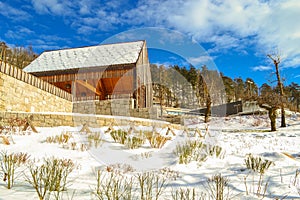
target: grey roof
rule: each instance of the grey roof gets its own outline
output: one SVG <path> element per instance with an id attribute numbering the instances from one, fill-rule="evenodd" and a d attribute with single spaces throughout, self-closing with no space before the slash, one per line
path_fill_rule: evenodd
<path id="1" fill-rule="evenodd" d="M 135 41 L 137 42 L 118 43 L 112 44 L 108 44 L 86 47 L 67 49 L 44 52 L 23 70 L 29 73 L 53 71 L 85 68 L 107 66 L 125 64 L 129 64 L 136 63 L 143 46 L 144 41 Z"/>

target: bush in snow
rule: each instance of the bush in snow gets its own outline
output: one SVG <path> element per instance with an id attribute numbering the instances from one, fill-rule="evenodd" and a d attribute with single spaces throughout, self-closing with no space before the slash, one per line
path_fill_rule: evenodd
<path id="1" fill-rule="evenodd" d="M 1 152 L 0 162 L 2 171 L 3 173 L 3 181 L 6 182 L 8 190 L 9 189 L 11 189 L 13 187 L 15 179 L 15 175 L 16 169 L 27 162 L 29 157 L 27 153 L 21 153 L 13 154 L 15 153 L 9 154 L 6 152 Z"/>
<path id="2" fill-rule="evenodd" d="M 98 170 L 96 179 L 97 181 L 97 185 L 95 191 L 93 192 L 96 198 L 100 200 L 108 199 L 112 199 L 116 200 L 119 199 L 123 199 L 127 200 L 134 199 L 133 196 L 133 182 L 132 178 L 126 178 L 119 174 L 114 172 L 107 172 L 100 170 Z"/>
<path id="3" fill-rule="evenodd" d="M 297 191 L 300 196 L 300 181 L 298 175 L 299 177 L 300 171 L 298 168 L 295 172 L 295 174 L 293 178 L 291 180 L 290 187 L 294 187 Z"/>
<path id="4" fill-rule="evenodd" d="M 248 154 L 245 160 L 245 164 L 248 169 L 252 170 L 253 173 L 257 172 L 258 174 L 258 179 L 256 182 L 252 181 L 252 192 L 256 194 L 259 197 L 264 197 L 269 185 L 269 181 L 264 181 L 264 175 L 265 173 L 274 162 L 269 160 L 265 160 L 260 157 L 255 157 L 251 154 Z M 249 193 L 247 183 L 247 175 L 244 179 L 244 183 L 246 188 L 246 194 L 248 195 Z M 256 174 L 253 174 L 253 181 L 254 179 L 254 175 Z"/>
<path id="5" fill-rule="evenodd" d="M 118 129 L 120 130 L 114 130 L 110 132 L 110 134 L 114 141 L 121 144 L 125 144 L 125 142 L 128 136 L 128 132 Z"/>
<path id="6" fill-rule="evenodd" d="M 217 200 L 221 200 L 230 199 L 230 194 L 228 182 L 229 181 L 228 178 L 221 176 L 221 174 L 218 174 L 214 175 L 210 178 L 207 181 L 207 189 L 209 194 L 211 198 Z"/>
<path id="7" fill-rule="evenodd" d="M 136 177 L 138 181 L 138 187 L 139 191 L 138 192 L 140 195 L 140 199 L 143 200 L 153 199 L 158 200 L 160 196 L 161 196 L 166 184 L 166 178 L 163 176 L 161 176 L 152 172 L 143 172 L 145 173 L 140 173 L 136 175 Z"/>
<path id="8" fill-rule="evenodd" d="M 194 200 L 199 199 L 196 197 L 196 193 L 195 188 L 190 189 L 188 188 L 178 188 L 180 189 L 173 190 L 171 194 L 172 200 Z"/>
<path id="9" fill-rule="evenodd" d="M 40 200 L 48 199 L 53 192 L 55 197 L 58 200 L 61 196 L 61 192 L 66 190 L 67 184 L 68 183 L 67 179 L 69 175 L 73 170 L 75 166 L 71 159 L 58 159 L 53 157 L 45 159 L 43 164 L 39 166 L 35 166 L 31 165 L 29 166 L 30 176 L 26 177 L 26 181 L 33 186 Z"/>
<path id="10" fill-rule="evenodd" d="M 265 160 L 260 157 L 255 157 L 251 154 L 248 154 L 245 160 L 245 164 L 247 168 L 255 172 L 257 172 L 261 174 L 264 174 L 267 169 L 269 169 L 269 168 L 274 162 L 269 160 Z"/>
<path id="11" fill-rule="evenodd" d="M 97 148 L 103 144 L 104 140 L 103 140 L 100 132 L 97 132 L 93 133 L 89 133 L 87 139 L 88 139 L 89 147 L 94 146 L 96 148 Z"/>
<path id="12" fill-rule="evenodd" d="M 146 141 L 142 138 L 135 136 L 129 136 L 126 140 L 125 144 L 127 148 L 128 147 L 130 149 L 136 149 L 142 146 L 145 142 Z"/>
<path id="13" fill-rule="evenodd" d="M 182 144 L 183 145 L 178 144 L 174 152 L 179 158 L 179 164 L 187 164 L 191 162 L 192 161 L 202 162 L 206 160 L 208 156 L 214 156 L 217 158 L 221 158 L 225 155 L 224 154 L 222 147 L 218 146 L 209 145 L 197 140 L 191 141 L 193 140 L 189 140 Z"/>
<path id="14" fill-rule="evenodd" d="M 96 188 L 93 192 L 94 196 L 100 200 L 109 199 L 113 199 L 115 200 L 120 199 L 129 200 L 133 199 L 148 200 L 158 200 L 161 195 L 166 184 L 166 178 L 158 174 L 151 172 L 138 173 L 134 176 L 128 176 L 125 174 L 115 170 L 98 170 L 96 178 L 97 182 Z"/>
<path id="15" fill-rule="evenodd" d="M 218 146 L 207 145 L 205 149 L 205 150 L 207 154 L 207 155 L 211 156 L 215 156 L 217 158 L 223 158 L 224 156 L 224 152 L 222 147 Z"/>
<path id="16" fill-rule="evenodd" d="M 45 141 L 45 142 L 50 143 L 54 143 L 63 144 L 68 143 L 68 142 L 72 136 L 71 133 L 61 133 L 60 135 L 52 136 L 47 137 Z"/>
<path id="17" fill-rule="evenodd" d="M 161 148 L 165 145 L 168 140 L 171 140 L 171 137 L 167 137 L 163 136 L 156 132 L 147 132 L 149 133 L 145 133 L 145 135 L 150 144 L 150 145 L 152 148 L 156 148 L 160 149 Z"/>

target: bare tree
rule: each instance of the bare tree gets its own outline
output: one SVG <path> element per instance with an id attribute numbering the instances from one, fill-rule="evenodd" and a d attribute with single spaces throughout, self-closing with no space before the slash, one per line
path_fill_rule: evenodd
<path id="1" fill-rule="evenodd" d="M 6 44 L 4 43 L 6 42 L 0 42 L 0 48 L 1 46 L 0 52 L 1 50 L 0 57 L 0 65 L 2 65 L 2 62 L 6 63 L 6 49 L 8 48 Z"/>
<path id="2" fill-rule="evenodd" d="M 37 56 L 38 55 L 34 53 L 32 48 L 30 45 L 28 48 L 20 47 L 15 47 L 11 48 L 6 45 L 5 42 L 0 42 L 0 63 L 5 62 L 22 69 L 32 62 Z"/>
<path id="3" fill-rule="evenodd" d="M 275 68 L 276 71 L 275 71 L 277 79 L 278 86 L 280 94 L 281 100 L 281 127 L 286 127 L 285 115 L 284 102 L 284 93 L 283 86 L 279 71 L 279 65 L 281 61 L 280 55 L 278 54 L 277 54 L 273 56 L 269 54 L 267 56 L 273 61 Z"/>
<path id="4" fill-rule="evenodd" d="M 204 117 L 204 122 L 207 123 L 209 122 L 209 117 L 211 114 L 211 109 L 212 101 L 209 88 L 207 83 L 204 79 L 209 80 L 209 74 L 208 76 L 209 71 L 205 65 L 204 67 L 203 65 L 202 70 L 203 71 L 197 70 L 197 76 L 195 90 L 196 88 L 196 95 L 198 99 L 198 103 L 200 107 L 202 105 L 204 104 L 206 108 L 205 110 Z"/>
<path id="5" fill-rule="evenodd" d="M 281 97 L 277 94 L 275 92 L 271 91 L 272 92 L 267 92 L 263 93 L 260 97 L 257 98 L 258 105 L 262 108 L 266 109 L 268 112 L 269 118 L 271 122 L 271 131 L 276 131 L 276 110 L 280 108 L 282 103 Z"/>

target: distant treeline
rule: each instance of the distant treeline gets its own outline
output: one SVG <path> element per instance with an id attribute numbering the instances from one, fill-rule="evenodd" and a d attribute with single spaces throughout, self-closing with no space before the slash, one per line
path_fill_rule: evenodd
<path id="1" fill-rule="evenodd" d="M 256 99 L 260 96 L 265 96 L 270 93 L 279 93 L 279 87 L 265 83 L 259 88 L 252 78 L 247 78 L 244 80 L 241 78 L 232 78 L 224 75 L 224 74 L 215 70 L 211 70 L 204 66 L 198 69 L 191 65 L 188 67 L 175 65 L 169 66 L 151 64 L 151 68 L 155 102 L 164 104 L 162 106 L 195 108 L 201 106 L 206 107 L 207 101 L 207 92 L 209 92 L 211 96 L 210 98 L 213 104 L 227 103 L 241 100 L 244 101 Z M 284 87 L 284 92 L 287 106 L 290 110 L 299 111 L 300 99 L 300 85 L 293 82 L 292 83 Z M 222 79 L 222 83 L 218 82 Z M 214 94 L 217 97 L 213 97 Z"/>
<path id="2" fill-rule="evenodd" d="M 37 56 L 37 54 L 33 52 L 33 50 L 31 46 L 27 47 L 17 47 L 17 46 L 12 48 L 8 47 L 5 42 L 0 42 L 0 65 L 3 62 L 10 64 L 22 69 L 32 62 Z"/>

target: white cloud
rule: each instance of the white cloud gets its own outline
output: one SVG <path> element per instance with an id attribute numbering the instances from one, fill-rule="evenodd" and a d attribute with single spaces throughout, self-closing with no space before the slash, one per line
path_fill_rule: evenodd
<path id="1" fill-rule="evenodd" d="M 7 4 L 2 2 L 0 2 L 0 15 L 2 15 L 10 19 L 11 20 L 15 21 L 28 20 L 31 16 L 30 14 L 20 9 L 14 8 Z"/>
<path id="2" fill-rule="evenodd" d="M 57 45 L 54 41 L 52 41 L 41 39 L 33 39 L 28 41 L 30 43 L 31 43 L 33 48 L 35 49 L 39 49 L 44 51 L 47 50 L 53 50 L 65 48 L 68 48 L 68 46 L 61 46 Z"/>
<path id="3" fill-rule="evenodd" d="M 20 35 L 15 32 L 16 31 L 9 30 L 5 33 L 5 37 L 7 38 L 14 39 L 21 39 Z"/>
<path id="4" fill-rule="evenodd" d="M 33 7 L 37 13 L 42 14 L 51 14 L 55 15 L 64 16 L 72 14 L 72 7 L 73 5 L 71 1 L 67 0 L 46 0 L 48 1 L 42 0 L 32 0 L 32 3 Z"/>
<path id="5" fill-rule="evenodd" d="M 25 38 L 29 35 L 35 34 L 33 33 L 35 32 L 25 27 L 19 26 L 17 26 L 13 28 L 14 29 L 9 30 L 5 33 L 5 37 L 7 38 L 14 39 L 23 39 Z"/>
<path id="6" fill-rule="evenodd" d="M 18 27 L 18 30 L 20 33 L 29 35 L 34 33 L 35 32 L 26 27 Z"/>
<path id="7" fill-rule="evenodd" d="M 272 69 L 272 67 L 270 66 L 265 66 L 259 65 L 261 66 L 256 66 L 251 69 L 254 71 L 268 71 Z"/>
<path id="8" fill-rule="evenodd" d="M 76 29 L 79 34 L 87 35 L 98 31 L 102 31 L 104 32 L 108 31 L 113 30 L 122 23 L 119 14 L 120 10 L 117 9 L 122 9 L 122 7 L 118 1 L 111 1 L 103 2 L 99 3 L 98 1 L 90 0 L 81 0 L 81 1 L 73 3 L 72 11 L 72 15 L 70 15 L 69 20 L 72 27 Z"/>
<path id="9" fill-rule="evenodd" d="M 196 65 L 203 64 L 213 61 L 213 58 L 211 56 L 205 55 L 206 56 L 192 57 L 188 58 L 188 60 L 191 64 Z"/>
<path id="10" fill-rule="evenodd" d="M 282 64 L 286 67 L 294 67 L 299 66 L 299 60 L 300 28 L 299 24 L 300 12 L 300 0 L 287 0 L 283 1 L 275 0 L 206 0 L 139 0 L 133 4 L 131 1 L 120 1 L 116 0 L 108 1 L 84 0 L 75 1 L 67 0 L 32 0 L 33 6 L 38 13 L 45 14 L 49 14 L 67 17 L 65 20 L 81 34 L 90 34 L 99 31 L 103 32 L 113 30 L 123 26 L 136 27 L 149 26 L 168 28 L 187 34 L 200 43 L 209 43 L 212 48 L 208 51 L 214 55 L 228 50 L 245 54 L 245 49 L 251 47 L 255 47 L 255 51 L 261 56 L 271 52 L 275 49 L 280 49 L 284 54 Z M 4 7 L 2 2 L 0 4 L 0 11 Z"/>
<path id="11" fill-rule="evenodd" d="M 87 35 L 91 34 L 97 30 L 97 29 L 90 26 L 80 25 L 82 26 L 78 27 L 77 32 L 80 34 Z"/>
<path id="12" fill-rule="evenodd" d="M 171 62 L 157 62 L 153 63 L 150 63 L 158 66 L 163 66 L 167 67 L 172 66 L 175 64 Z"/>
<path id="13" fill-rule="evenodd" d="M 288 0 L 284 1 L 272 0 L 267 1 L 255 0 L 226 0 L 222 1 L 218 0 L 191 0 L 187 1 L 179 0 L 167 0 L 163 1 L 153 0 L 152 1 L 140 0 L 137 7 L 127 11 L 122 14 L 128 24 L 152 26 L 161 26 L 174 29 L 190 35 L 200 43 L 207 42 L 213 44 L 214 48 L 209 51 L 212 53 L 229 50 L 243 51 L 247 47 L 254 45 L 257 51 L 260 55 L 264 55 L 277 48 L 284 52 L 285 56 L 286 68 L 289 65 L 299 65 L 298 58 L 299 58 L 300 30 L 299 22 L 300 14 L 300 1 L 296 0 Z"/>

